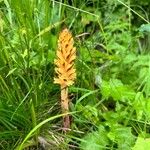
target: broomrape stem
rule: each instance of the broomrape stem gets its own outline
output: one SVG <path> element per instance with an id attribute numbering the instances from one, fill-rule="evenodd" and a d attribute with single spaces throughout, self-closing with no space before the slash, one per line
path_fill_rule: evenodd
<path id="1" fill-rule="evenodd" d="M 76 48 L 73 46 L 74 42 L 72 35 L 66 27 L 59 35 L 58 44 L 58 48 L 56 54 L 57 58 L 54 60 L 54 64 L 56 65 L 55 71 L 57 75 L 58 76 L 54 78 L 54 83 L 59 84 L 61 88 L 61 105 L 62 113 L 68 113 L 69 111 L 69 104 L 68 91 L 68 87 L 73 84 L 76 77 L 76 70 L 74 67 L 74 61 L 76 57 Z M 69 115 L 65 115 L 63 118 L 63 123 L 64 131 L 66 131 L 69 127 L 70 129 L 70 120 Z"/>
<path id="2" fill-rule="evenodd" d="M 68 91 L 68 87 L 61 86 L 61 103 L 62 113 L 68 113 L 69 111 L 69 104 Z M 69 128 L 70 128 L 70 120 L 69 115 L 65 115 L 64 117 L 63 115 L 63 125 L 64 129 Z"/>

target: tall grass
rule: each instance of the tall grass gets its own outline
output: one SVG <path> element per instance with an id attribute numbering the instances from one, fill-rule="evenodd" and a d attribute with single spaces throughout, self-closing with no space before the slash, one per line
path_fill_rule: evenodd
<path id="1" fill-rule="evenodd" d="M 8 148 L 14 149 L 22 140 L 29 131 L 33 128 L 42 120 L 53 115 L 49 109 L 51 109 L 57 101 L 55 94 L 57 94 L 57 88 L 53 88 L 53 66 L 52 62 L 53 62 L 54 49 L 56 48 L 55 43 L 57 35 L 57 26 L 61 23 L 61 18 L 55 18 L 56 14 L 53 12 L 57 13 L 56 8 L 54 12 L 53 4 L 46 1 L 29 1 L 31 0 L 23 1 L 6 1 L 1 2 L 1 13 L 3 22 L 4 22 L 2 31 L 0 35 L 0 43 L 1 47 L 0 58 L 1 61 L 0 66 L 0 87 L 1 94 L 0 107 L 1 120 L 0 145 L 3 148 Z M 48 28 L 50 30 L 45 30 Z"/>

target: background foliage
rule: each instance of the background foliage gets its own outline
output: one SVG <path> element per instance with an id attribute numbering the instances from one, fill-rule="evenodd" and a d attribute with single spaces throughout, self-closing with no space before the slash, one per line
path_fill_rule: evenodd
<path id="1" fill-rule="evenodd" d="M 100 150 L 105 149 L 146 150 L 150 148 L 149 142 L 150 116 L 150 59 L 149 55 L 150 45 L 150 26 L 149 22 L 150 14 L 150 9 L 149 0 L 144 0 L 140 1 L 136 0 L 84 0 L 80 1 L 74 0 L 65 1 L 39 0 L 0 0 L 0 149 L 4 150 L 17 149 L 67 149 Z M 59 86 L 53 84 L 54 70 L 53 61 L 55 57 L 55 52 L 57 48 L 57 40 L 59 31 L 68 26 L 74 36 L 78 57 L 76 61 L 77 75 L 76 84 L 70 88 L 70 110 L 77 113 L 71 114 L 72 118 L 72 124 L 71 131 L 66 134 L 63 133 L 61 128 L 62 124 L 61 113 L 59 102 L 60 96 L 60 91 Z"/>

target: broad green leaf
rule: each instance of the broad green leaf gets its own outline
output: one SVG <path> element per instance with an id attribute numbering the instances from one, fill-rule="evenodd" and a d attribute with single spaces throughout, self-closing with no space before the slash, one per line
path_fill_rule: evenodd
<path id="1" fill-rule="evenodd" d="M 150 148 L 150 138 L 145 138 L 147 139 L 140 137 L 139 136 L 133 148 L 131 149 L 134 150 L 149 150 Z"/>
<path id="2" fill-rule="evenodd" d="M 99 126 L 99 130 L 94 132 L 94 130 L 92 133 L 88 133 L 83 139 L 85 140 L 81 142 L 80 148 L 84 150 L 104 150 L 106 149 L 106 145 L 110 144 L 109 143 L 109 141 L 107 137 L 107 132 L 103 126 Z"/>
<path id="3" fill-rule="evenodd" d="M 103 81 L 102 84 L 101 88 L 101 92 L 104 98 L 109 99 L 107 98 L 111 97 L 115 100 L 125 101 L 128 100 L 133 100 L 133 99 L 135 95 L 134 91 L 132 90 L 121 82 L 120 80 L 116 79 L 110 79 L 108 83 L 108 81 Z"/>
<path id="4" fill-rule="evenodd" d="M 122 127 L 118 125 L 114 126 L 113 125 L 112 129 L 108 134 L 108 136 L 110 139 L 111 140 L 116 143 L 117 143 L 118 149 L 119 150 L 130 150 L 134 142 L 134 137 L 131 132 L 131 128 L 127 127 Z"/>

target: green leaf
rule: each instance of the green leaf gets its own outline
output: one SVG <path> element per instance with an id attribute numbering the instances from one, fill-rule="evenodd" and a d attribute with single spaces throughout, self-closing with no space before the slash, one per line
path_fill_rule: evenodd
<path id="1" fill-rule="evenodd" d="M 106 145 L 108 145 L 108 141 L 109 143 L 107 136 L 106 132 L 107 134 L 107 132 L 103 126 L 99 126 L 99 127 L 98 131 L 94 131 L 96 132 L 89 133 L 84 137 L 84 141 L 82 141 L 80 147 L 82 148 L 80 149 L 87 150 L 104 150 L 106 149 Z"/>
<path id="2" fill-rule="evenodd" d="M 12 74 L 13 74 L 13 72 L 18 68 L 14 68 L 10 70 L 6 76 L 7 77 Z"/>
<path id="3" fill-rule="evenodd" d="M 138 137 L 137 141 L 136 142 L 136 143 L 132 149 L 133 150 L 149 150 L 150 148 L 150 138 L 144 139 L 146 138 Z"/>
<path id="4" fill-rule="evenodd" d="M 76 104 L 76 106 L 85 98 L 89 96 L 90 95 L 97 93 L 99 90 L 93 90 L 95 91 L 90 91 L 79 98 Z"/>
<path id="5" fill-rule="evenodd" d="M 137 118 L 138 120 L 142 119 L 143 114 L 145 106 L 145 100 L 143 96 L 143 93 L 142 92 L 138 92 L 135 97 L 135 100 L 133 106 L 136 111 Z"/>
<path id="6" fill-rule="evenodd" d="M 146 116 L 147 116 L 149 120 L 150 117 L 150 98 L 145 100 L 146 101 L 145 104 L 145 108 L 144 108 Z"/>
<path id="7" fill-rule="evenodd" d="M 137 56 L 135 54 L 131 53 L 127 55 L 126 55 L 123 61 L 125 64 L 130 64 L 137 60 Z"/>
<path id="8" fill-rule="evenodd" d="M 98 111 L 95 107 L 88 105 L 86 105 L 83 109 L 83 114 L 81 114 L 85 116 L 84 117 L 93 123 L 95 123 L 95 125 L 98 121 L 99 120 L 98 115 Z M 80 110 L 79 109 L 79 111 L 80 111 Z"/>
<path id="9" fill-rule="evenodd" d="M 150 33 L 150 24 L 142 24 L 140 28 L 139 29 L 140 32 L 143 32 Z"/>
<path id="10" fill-rule="evenodd" d="M 116 79 L 110 79 L 109 82 L 105 81 L 102 82 L 101 91 L 102 94 L 104 98 L 109 99 L 107 98 L 111 97 L 115 100 L 119 100 L 124 101 L 127 99 L 129 100 L 133 100 L 133 99 L 135 95 L 134 91 L 132 90 L 121 82 L 120 80 Z"/>
<path id="11" fill-rule="evenodd" d="M 118 149 L 119 150 L 130 150 L 134 142 L 134 137 L 131 132 L 131 128 L 127 127 L 122 127 L 118 125 L 115 125 L 109 133 L 108 136 L 113 142 L 117 143 Z"/>

